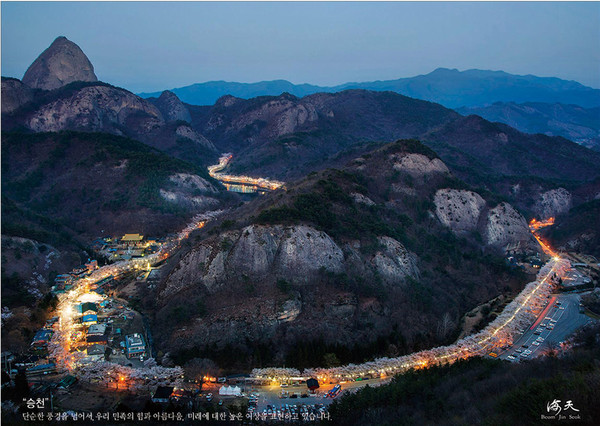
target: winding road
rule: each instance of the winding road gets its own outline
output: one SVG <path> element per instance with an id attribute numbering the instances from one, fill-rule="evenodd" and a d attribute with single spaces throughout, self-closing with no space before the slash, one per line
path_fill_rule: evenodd
<path id="1" fill-rule="evenodd" d="M 311 368 L 303 371 L 287 368 L 274 368 L 254 369 L 250 378 L 258 383 L 268 382 L 274 390 L 279 390 L 278 385 L 292 381 L 292 379 L 315 377 L 324 385 L 347 381 L 353 387 L 359 387 L 374 379 L 379 382 L 404 371 L 423 368 L 435 364 L 449 363 L 475 356 L 484 356 L 493 351 L 501 354 L 501 358 L 515 357 L 517 347 L 512 344 L 525 345 L 533 341 L 531 326 L 539 315 L 544 316 L 538 321 L 543 321 L 546 316 L 555 320 L 555 330 L 541 333 L 545 341 L 551 334 L 553 341 L 560 341 L 584 323 L 579 316 L 578 303 L 575 296 L 563 297 L 566 306 L 562 309 L 555 307 L 547 308 L 549 298 L 556 287 L 555 283 L 570 267 L 569 261 L 563 258 L 536 234 L 539 225 L 530 229 L 550 260 L 541 269 L 535 281 L 527 285 L 524 289 L 504 310 L 496 319 L 480 332 L 462 339 L 449 346 L 438 347 L 395 358 L 380 358 L 361 364 L 352 364 L 331 368 Z M 103 278 L 126 271 L 149 267 L 169 257 L 189 235 L 195 229 L 202 227 L 209 219 L 223 212 L 217 212 L 214 216 L 199 215 L 173 239 L 165 244 L 158 253 L 142 259 L 134 259 L 104 266 L 78 282 L 76 286 L 62 297 L 58 305 L 59 329 L 51 341 L 51 354 L 62 368 L 74 374 L 81 371 L 76 355 L 71 350 L 73 332 L 76 328 L 74 305 L 89 293 L 90 286 Z M 115 364 L 101 362 L 103 369 L 96 365 L 98 371 L 118 370 L 121 377 L 148 377 L 148 371 L 126 370 Z M 181 368 L 159 370 L 157 366 L 150 374 L 163 374 L 168 381 L 180 380 Z M 219 172 L 225 168 L 232 157 L 228 154 L 221 157 L 219 164 L 210 168 L 211 177 L 224 178 Z M 257 180 L 253 185 L 261 185 L 267 182 L 274 187 L 281 187 L 282 183 Z M 243 181 L 246 177 L 236 177 Z M 538 352 L 532 351 L 531 356 Z"/>
<path id="2" fill-rule="evenodd" d="M 285 183 L 280 181 L 265 179 L 267 178 L 254 178 L 246 176 L 233 175 L 221 173 L 229 164 L 233 157 L 232 153 L 224 153 L 219 159 L 219 163 L 208 167 L 208 171 L 210 176 L 224 184 L 228 190 L 233 190 L 233 188 L 242 187 L 254 188 L 254 191 L 236 191 L 239 192 L 256 192 L 257 190 L 268 191 L 276 190 L 285 187 Z"/>

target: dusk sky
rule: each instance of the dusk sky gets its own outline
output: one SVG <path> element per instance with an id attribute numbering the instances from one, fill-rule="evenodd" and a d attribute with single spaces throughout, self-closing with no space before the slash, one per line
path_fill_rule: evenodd
<path id="1" fill-rule="evenodd" d="M 21 78 L 29 65 L 60 34 L 79 45 L 91 61 L 100 80 L 137 92 L 160 90 L 213 80 L 249 82 L 284 78 L 294 83 L 333 85 L 346 82 L 394 79 L 428 73 L 439 67 L 466 69 L 477 68 L 575 80 L 590 87 L 600 88 L 600 3 L 326 3 L 158 3 L 154 2 L 114 3 L 2 2 L 2 75 Z"/>

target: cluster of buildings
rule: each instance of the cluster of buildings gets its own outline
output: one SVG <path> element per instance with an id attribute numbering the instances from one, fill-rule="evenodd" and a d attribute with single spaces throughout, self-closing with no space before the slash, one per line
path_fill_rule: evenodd
<path id="1" fill-rule="evenodd" d="M 36 332 L 32 340 L 31 345 L 31 351 L 39 355 L 47 355 L 48 351 L 48 345 L 51 339 L 54 332 L 51 328 L 42 328 Z"/>
<path id="2" fill-rule="evenodd" d="M 141 258 L 159 251 L 161 246 L 166 240 L 165 238 L 144 238 L 144 236 L 139 234 L 126 234 L 121 237 L 107 237 L 96 239 L 92 244 L 91 248 L 102 255 L 110 261 L 127 260 L 134 258 Z"/>
<path id="3" fill-rule="evenodd" d="M 133 319 L 134 313 L 119 302 L 101 295 L 96 291 L 103 288 L 102 281 L 109 282 L 105 279 L 94 284 L 95 289 L 86 294 L 71 306 L 73 322 L 70 331 L 70 347 L 72 351 L 79 353 L 76 364 L 85 365 L 105 360 L 114 355 L 113 360 L 120 357 L 123 362 L 136 358 L 143 360 L 147 353 L 147 348 L 145 340 L 142 334 L 138 333 L 123 335 L 122 329 L 127 325 L 127 321 Z M 27 363 L 24 367 L 28 376 L 45 375 L 56 371 L 56 366 L 49 354 L 49 344 L 59 323 L 59 317 L 55 317 L 48 320 L 43 328 L 37 331 L 32 340 Z"/>
<path id="4" fill-rule="evenodd" d="M 146 355 L 147 347 L 143 336 L 139 332 L 123 336 L 121 325 L 127 320 L 132 319 L 134 314 L 122 305 L 110 299 L 104 299 L 98 303 L 90 302 L 79 303 L 74 306 L 77 314 L 72 337 L 73 345 L 79 350 L 86 349 L 86 355 L 78 362 L 85 364 L 99 361 L 109 356 L 113 353 L 126 355 L 127 359 L 136 358 L 142 359 Z"/>
<path id="5" fill-rule="evenodd" d="M 28 355 L 15 360 L 15 366 L 25 368 L 27 377 L 32 377 L 56 372 L 56 365 L 48 359 L 48 347 L 56 328 L 58 325 L 58 316 L 47 320 L 43 328 L 39 329 L 33 337 Z M 10 375 L 16 374 L 16 369 Z"/>
<path id="6" fill-rule="evenodd" d="M 54 281 L 54 284 L 51 289 L 52 293 L 57 294 L 65 293 L 73 288 L 77 280 L 87 277 L 97 269 L 98 269 L 98 264 L 97 260 L 88 260 L 88 262 L 75 268 L 70 272 L 66 274 L 57 275 Z"/>

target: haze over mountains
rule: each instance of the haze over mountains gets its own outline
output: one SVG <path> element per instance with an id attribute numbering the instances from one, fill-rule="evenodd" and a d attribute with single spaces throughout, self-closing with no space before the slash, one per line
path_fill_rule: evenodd
<path id="1" fill-rule="evenodd" d="M 348 83 L 330 87 L 325 87 L 308 84 L 297 85 L 285 80 L 266 81 L 255 83 L 241 83 L 218 81 L 199 83 L 184 87 L 169 89 L 184 102 L 196 105 L 212 105 L 220 96 L 229 95 L 245 99 L 265 95 L 277 95 L 286 92 L 299 97 L 322 92 L 337 92 L 349 89 L 361 89 L 377 91 L 392 91 L 411 97 L 438 103 L 450 108 L 480 106 L 498 102 L 534 102 L 575 104 L 586 108 L 600 106 L 600 90 L 587 87 L 577 82 L 548 77 L 539 77 L 531 75 L 515 75 L 500 71 L 473 70 L 459 71 L 455 69 L 439 68 L 428 74 L 394 80 Z M 140 93 L 141 97 L 158 97 L 160 92 Z"/>
<path id="2" fill-rule="evenodd" d="M 170 90 L 184 102 L 193 105 L 212 105 L 222 96 L 229 95 L 244 99 L 270 95 L 274 97 L 286 92 L 299 98 L 316 93 L 335 93 L 350 89 L 362 89 L 374 91 L 391 91 L 410 97 L 438 103 L 466 115 L 476 114 L 491 121 L 499 121 L 527 133 L 541 133 L 551 136 L 562 136 L 596 150 L 600 150 L 600 90 L 587 87 L 573 81 L 529 75 L 515 75 L 500 71 L 471 70 L 461 71 L 454 69 L 439 68 L 428 74 L 394 80 L 343 84 L 331 87 L 303 84 L 297 85 L 284 80 L 265 81 L 254 83 L 242 83 L 215 81 L 195 84 Z M 158 97 L 160 92 L 139 94 L 142 98 Z"/>
<path id="3" fill-rule="evenodd" d="M 491 105 L 478 107 L 469 107 L 457 108 L 458 112 L 464 115 L 476 114 L 490 121 L 502 122 L 527 133 L 541 133 L 551 136 L 561 136 L 581 144 L 591 149 L 600 150 L 600 107 L 590 108 L 584 108 L 578 105 L 570 105 L 555 103 L 528 102 L 520 104 L 512 102 L 497 102 Z"/>

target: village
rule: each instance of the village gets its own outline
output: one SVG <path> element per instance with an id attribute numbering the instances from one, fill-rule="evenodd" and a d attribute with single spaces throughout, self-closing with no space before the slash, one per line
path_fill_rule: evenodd
<path id="1" fill-rule="evenodd" d="M 158 239 L 136 234 L 100 238 L 93 241 L 92 248 L 107 265 L 102 266 L 92 259 L 68 272 L 56 276 L 51 292 L 58 302 L 53 315 L 33 337 L 28 354 L 24 357 L 2 352 L 2 365 L 12 381 L 25 380 L 29 389 L 28 407 L 38 408 L 44 419 L 51 420 L 56 413 L 67 412 L 77 421 L 82 406 L 99 414 L 98 420 L 123 420 L 134 412 L 116 412 L 116 407 L 126 405 L 138 412 L 149 404 L 153 409 L 144 413 L 137 420 L 157 420 L 146 416 L 162 412 L 168 406 L 173 413 L 188 413 L 188 420 L 229 419 L 242 420 L 242 412 L 248 419 L 313 420 L 327 416 L 325 405 L 316 400 L 329 392 L 316 392 L 318 385 L 307 388 L 305 380 L 296 393 L 276 388 L 277 398 L 310 398 L 313 403 L 303 399 L 304 404 L 282 404 L 279 408 L 267 403 L 262 411 L 256 409 L 259 402 L 259 389 L 276 385 L 270 381 L 241 374 L 225 377 L 186 377 L 180 367 L 167 368 L 157 365 L 151 344 L 152 338 L 143 316 L 128 305 L 127 301 L 119 297 L 119 290 L 131 283 L 151 289 L 155 286 L 164 262 L 193 230 L 203 227 L 207 217 L 199 216 L 179 234 Z M 110 410 L 113 417 L 103 417 Z"/>

